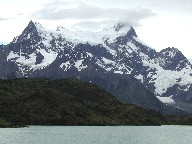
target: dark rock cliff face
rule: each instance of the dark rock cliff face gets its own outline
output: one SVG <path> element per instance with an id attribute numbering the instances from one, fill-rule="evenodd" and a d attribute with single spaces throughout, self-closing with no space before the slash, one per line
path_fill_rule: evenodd
<path id="1" fill-rule="evenodd" d="M 179 71 L 186 67 L 186 65 L 190 65 L 190 63 L 187 59 L 178 49 L 174 48 L 168 48 L 161 50 L 159 53 L 160 62 L 160 66 L 166 70 L 175 70 Z"/>
<path id="2" fill-rule="evenodd" d="M 172 101 L 171 105 L 185 109 L 179 103 L 191 105 L 191 86 L 192 76 L 191 65 L 181 52 L 175 48 L 168 48 L 158 52 L 147 46 L 141 41 L 139 39 L 133 27 L 118 24 L 113 27 L 99 33 L 95 33 L 71 32 L 63 28 L 58 28 L 57 31 L 50 31 L 44 28 L 39 24 L 31 21 L 20 36 L 16 37 L 11 43 L 5 46 L 1 46 L 0 53 L 0 78 L 5 79 L 39 77 L 44 77 L 53 79 L 57 79 L 69 77 L 89 81 L 91 81 L 115 96 L 122 100 L 136 105 L 161 111 L 166 111 L 164 106 L 155 96 L 171 97 Z"/>

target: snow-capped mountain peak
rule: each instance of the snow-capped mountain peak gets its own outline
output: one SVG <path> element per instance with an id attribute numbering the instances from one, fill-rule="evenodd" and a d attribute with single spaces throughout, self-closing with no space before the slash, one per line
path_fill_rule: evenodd
<path id="1" fill-rule="evenodd" d="M 57 39 L 60 37 L 63 39 L 65 39 L 70 42 L 77 44 L 80 43 L 84 43 L 84 44 L 88 43 L 92 45 L 97 45 L 102 44 L 104 45 L 106 41 L 109 43 L 110 43 L 114 42 L 117 38 L 121 36 L 125 36 L 129 33 L 130 33 L 129 31 L 133 29 L 132 27 L 120 24 L 115 24 L 111 27 L 105 28 L 102 30 L 98 32 L 88 31 L 82 31 L 80 30 L 76 31 L 72 31 L 65 28 L 61 26 L 57 27 L 57 30 L 55 31 L 48 30 L 46 29 L 40 24 L 36 22 L 30 21 L 28 25 L 23 32 L 20 39 L 23 39 L 31 36 L 30 33 L 38 32 L 41 36 L 42 37 L 47 40 L 51 38 L 51 39 L 53 38 Z"/>
<path id="2" fill-rule="evenodd" d="M 184 68 L 188 65 L 190 65 L 190 64 L 187 58 L 176 48 L 172 47 L 173 48 L 168 47 L 168 48 L 161 50 L 158 54 L 159 57 L 158 57 L 161 68 L 162 66 L 165 69 L 173 70 L 177 70 L 178 71 Z"/>
<path id="3" fill-rule="evenodd" d="M 118 74 L 126 77 L 126 76 L 131 75 L 140 81 L 145 87 L 158 96 L 170 97 L 177 105 L 177 103 L 185 100 L 180 98 L 182 95 L 188 96 L 192 87 L 191 83 L 192 81 L 192 65 L 178 49 L 174 48 L 168 48 L 158 52 L 144 44 L 138 37 L 133 27 L 119 23 L 111 25 L 98 32 L 88 31 L 72 31 L 60 26 L 55 31 L 44 28 L 41 24 L 30 21 L 28 25 L 24 30 L 21 35 L 16 38 L 9 46 L 6 52 L 3 60 L 11 63 L 16 68 L 9 70 L 14 72 L 14 77 L 39 77 L 60 78 L 69 76 L 77 78 L 82 76 L 82 72 L 85 75 L 84 71 L 94 71 L 95 74 L 100 70 L 105 73 Z M 6 73 L 1 76 L 7 77 Z M 187 101 L 192 98 L 188 97 Z"/>

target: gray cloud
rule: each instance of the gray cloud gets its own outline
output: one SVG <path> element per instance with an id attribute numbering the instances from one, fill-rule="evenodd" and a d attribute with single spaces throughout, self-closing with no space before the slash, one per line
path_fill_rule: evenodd
<path id="1" fill-rule="evenodd" d="M 10 18 L 6 18 L 0 17 L 0 21 L 10 20 L 8 19 Z"/>
<path id="2" fill-rule="evenodd" d="M 88 5 L 87 5 L 82 2 L 75 3 L 58 1 L 57 2 L 49 3 L 50 4 L 45 4 L 43 8 L 32 15 L 32 18 L 40 19 L 55 20 L 71 19 L 84 20 L 93 20 L 97 19 L 110 20 L 117 20 L 122 22 L 127 23 L 133 26 L 138 26 L 140 21 L 140 20 L 157 15 L 154 13 L 149 9 L 139 8 L 130 9 L 110 8 L 101 8 L 96 6 Z"/>
<path id="3" fill-rule="evenodd" d="M 53 1 L 54 2 L 44 4 L 44 7 L 54 7 L 67 6 L 67 7 L 71 6 L 84 4 L 84 2 L 77 0 L 57 0 Z"/>
<path id="4" fill-rule="evenodd" d="M 25 14 L 23 13 L 18 13 L 17 16 L 21 16 Z"/>

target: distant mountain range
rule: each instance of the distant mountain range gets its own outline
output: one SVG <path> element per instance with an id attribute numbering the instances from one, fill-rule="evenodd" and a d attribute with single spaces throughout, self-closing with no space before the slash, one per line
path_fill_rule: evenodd
<path id="1" fill-rule="evenodd" d="M 0 42 L 0 45 L 6 45 L 8 43 L 4 42 Z"/>
<path id="2" fill-rule="evenodd" d="M 162 112 L 171 111 L 176 111 L 165 105 L 172 106 L 188 112 L 192 112 L 192 66 L 188 59 L 176 48 L 166 48 L 159 52 L 143 43 L 138 37 L 133 27 L 132 27 L 119 23 L 109 26 L 100 32 L 70 31 L 62 27 L 58 27 L 56 31 L 51 31 L 44 28 L 41 24 L 30 21 L 28 25 L 24 30 L 21 35 L 17 36 L 10 44 L 4 46 L 0 45 L 0 78 L 3 79 L 26 78 L 35 78 L 44 77 L 53 79 L 57 79 L 71 77 L 77 79 L 85 80 L 96 84 L 118 98 L 120 100 L 135 104 L 139 106 L 154 109 Z"/>

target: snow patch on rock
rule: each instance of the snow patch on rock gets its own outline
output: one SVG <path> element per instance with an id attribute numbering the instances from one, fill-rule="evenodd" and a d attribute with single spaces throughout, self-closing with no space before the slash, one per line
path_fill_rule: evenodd
<path id="1" fill-rule="evenodd" d="M 155 96 L 162 102 L 168 104 L 175 104 L 175 102 L 172 98 L 172 96 L 167 97 Z"/>
<path id="2" fill-rule="evenodd" d="M 76 61 L 74 66 L 79 70 L 77 71 L 81 71 L 82 69 L 86 69 L 87 67 L 87 65 L 84 65 L 83 62 L 84 60 L 83 59 L 81 60 Z"/>

